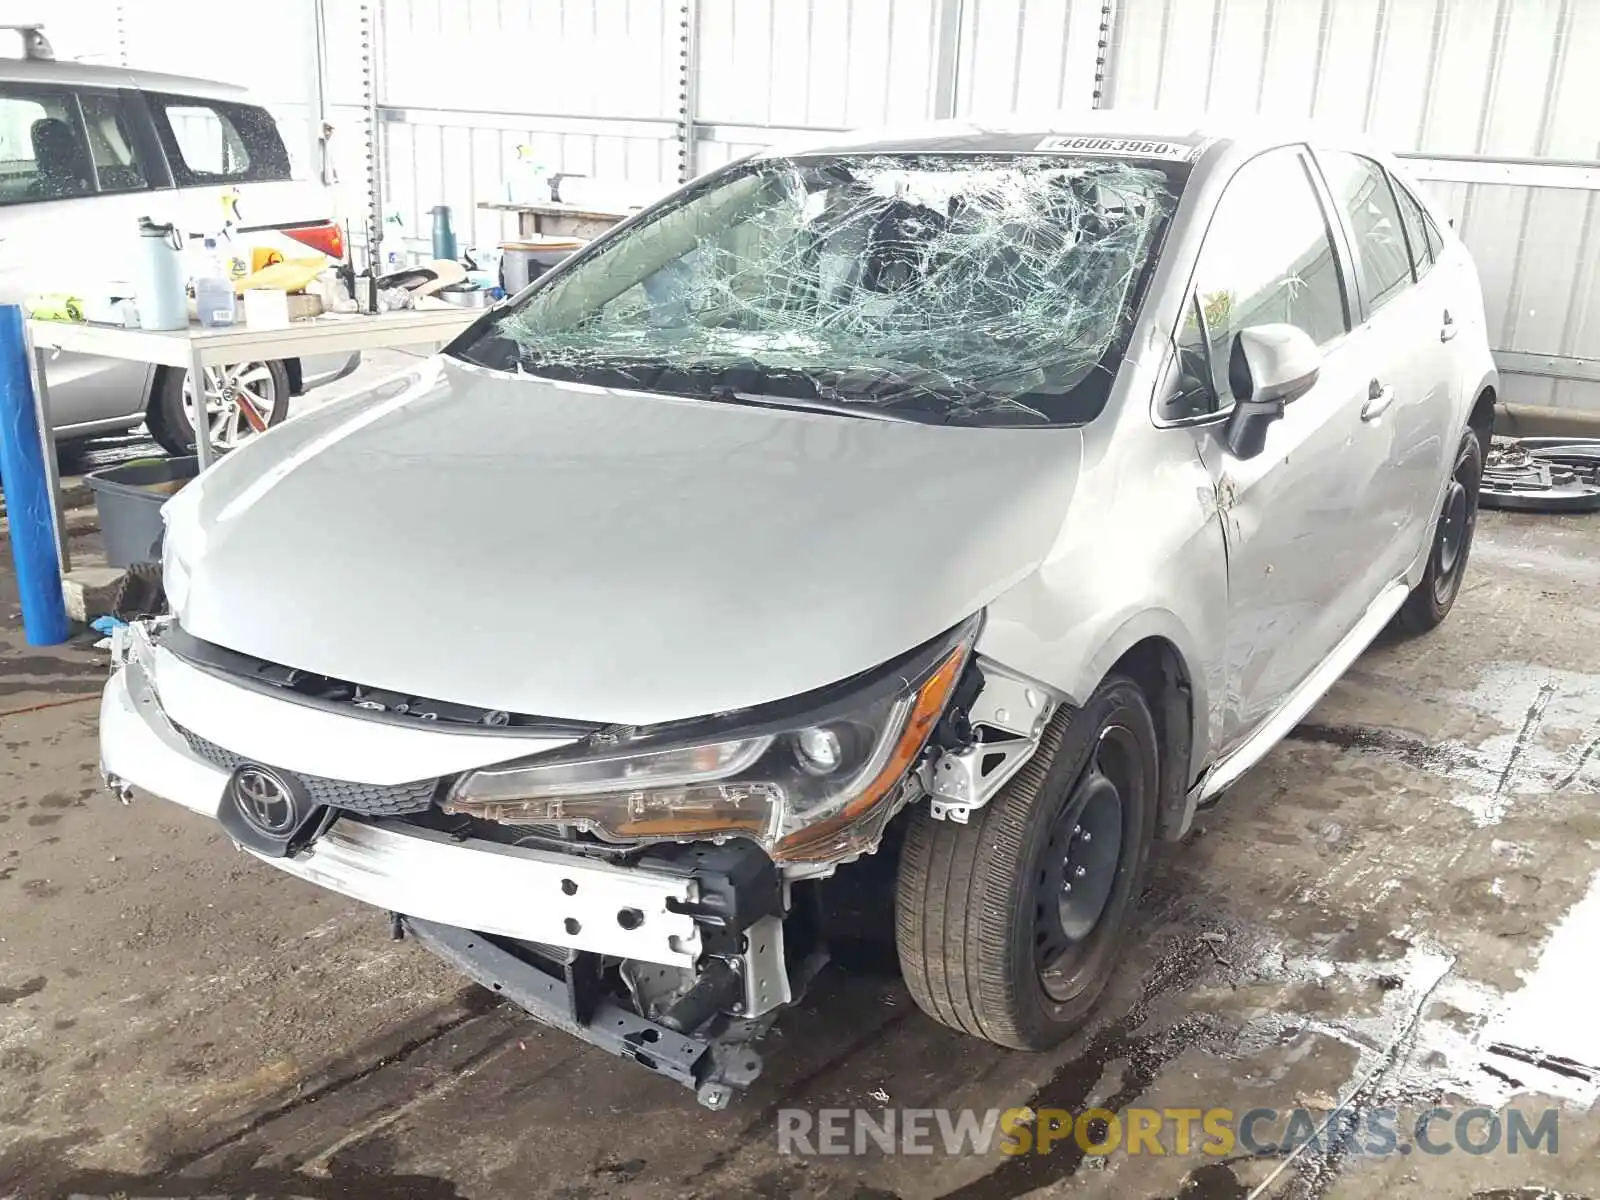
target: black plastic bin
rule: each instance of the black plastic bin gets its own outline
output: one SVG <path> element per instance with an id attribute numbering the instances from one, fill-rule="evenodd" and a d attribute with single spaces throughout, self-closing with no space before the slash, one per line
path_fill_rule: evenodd
<path id="1" fill-rule="evenodd" d="M 167 499 L 199 473 L 196 456 L 140 459 L 95 471 L 85 476 L 85 482 L 94 494 L 108 564 L 123 567 L 159 560 L 164 527 L 158 512 Z"/>

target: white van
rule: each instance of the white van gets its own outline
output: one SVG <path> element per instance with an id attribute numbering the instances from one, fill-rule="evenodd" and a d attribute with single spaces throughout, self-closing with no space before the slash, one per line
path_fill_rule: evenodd
<path id="1" fill-rule="evenodd" d="M 332 190 L 319 183 L 293 179 L 289 155 L 272 115 L 235 85 L 112 67 L 53 61 L 38 31 L 21 30 L 29 56 L 0 62 L 0 302 L 17 303 L 34 293 L 105 294 L 108 284 L 132 279 L 139 218 L 147 216 L 195 236 L 215 232 L 233 215 L 232 252 L 248 261 L 253 247 L 268 246 L 289 257 L 320 251 L 337 260 L 344 255 L 343 229 L 335 220 Z M 47 364 L 52 420 L 58 440 L 129 429 L 144 421 L 161 446 L 174 453 L 192 452 L 192 392 L 186 371 L 62 352 Z M 271 425 L 285 417 L 291 395 L 350 373 L 360 356 L 342 356 L 239 364 L 208 377 L 206 395 L 214 445 L 229 447 L 250 432 L 238 405 L 249 404 Z"/>

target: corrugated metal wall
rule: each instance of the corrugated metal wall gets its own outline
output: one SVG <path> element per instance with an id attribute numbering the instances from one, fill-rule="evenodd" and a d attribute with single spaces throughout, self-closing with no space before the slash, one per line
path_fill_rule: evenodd
<path id="1" fill-rule="evenodd" d="M 504 199 L 507 169 L 524 143 L 550 171 L 646 183 L 676 179 L 680 6 L 667 0 L 383 0 L 378 72 L 385 174 L 384 207 L 413 239 L 427 235 L 429 209 L 441 203 L 452 207 L 458 234 L 468 243 L 496 240 L 515 232 L 513 220 L 476 208 L 477 201 Z"/>
<path id="2" fill-rule="evenodd" d="M 1398 151 L 1415 156 L 1412 165 L 1473 250 L 1483 278 L 1490 329 L 1512 399 L 1535 403 L 1600 409 L 1600 231 L 1595 221 L 1600 184 L 1600 74 L 1592 68 L 1600 47 L 1600 4 L 1593 0 L 1120 0 L 1113 42 L 1110 99 L 1119 106 L 1280 114 L 1366 130 Z M 1525 160 L 1558 160 L 1562 168 Z"/>
<path id="3" fill-rule="evenodd" d="M 1091 106 L 1102 58 L 1108 105 L 1299 115 L 1367 130 L 1405 154 L 1474 250 L 1484 279 L 1492 336 L 1515 399 L 1600 409 L 1600 71 L 1600 0 L 1112 0 L 796 0 L 368 0 L 380 16 L 376 58 L 385 205 L 414 240 L 426 236 L 428 208 L 449 203 L 467 243 L 512 235 L 511 218 L 476 206 L 504 195 L 505 170 L 518 144 L 530 144 L 549 169 L 663 189 L 678 180 L 685 126 L 680 82 L 686 33 L 693 33 L 692 166 L 702 171 L 756 147 L 834 129 L 952 115 Z M 279 116 L 298 164 L 312 157 L 311 0 L 230 9 L 224 21 L 209 0 L 16 0 L 14 19 L 45 19 L 62 56 L 238 79 L 247 60 L 250 82 Z M 324 0 L 334 157 L 347 214 L 360 223 L 366 196 L 360 0 Z"/>
<path id="4" fill-rule="evenodd" d="M 1043 111 L 1093 106 L 1096 63 L 1101 56 L 1104 4 L 1099 0 L 965 0 L 960 23 L 961 50 L 957 68 L 957 97 L 952 116 L 1028 110 Z"/>
<path id="5" fill-rule="evenodd" d="M 485 241 L 513 233 L 511 219 L 475 208 L 476 202 L 499 197 L 518 144 L 527 144 L 549 170 L 667 189 L 680 177 L 681 57 L 692 24 L 696 44 L 694 167 L 704 171 L 763 145 L 821 130 L 930 117 L 943 0 L 705 0 L 690 5 L 664 0 L 384 0 L 381 93 L 385 119 L 386 203 L 414 234 L 425 229 L 427 209 L 446 202 L 466 236 Z M 439 69 L 451 61 L 474 64 L 470 71 Z"/>
<path id="6" fill-rule="evenodd" d="M 1293 114 L 1368 130 L 1398 150 L 1424 156 L 1413 164 L 1477 254 L 1509 394 L 1529 402 L 1600 408 L 1600 225 L 1595 221 L 1600 172 L 1600 75 L 1586 67 L 1600 49 L 1600 3 L 1595 0 L 1115 0 L 1105 102 L 1121 106 Z M 533 144 L 552 169 L 668 185 L 678 169 L 678 59 L 685 6 L 673 0 L 382 0 L 385 22 L 382 98 L 387 106 L 388 203 L 418 233 L 432 204 L 450 203 L 467 235 L 486 240 L 510 232 L 506 221 L 473 205 L 501 191 L 504 164 L 518 141 Z M 760 145 L 822 130 L 950 115 L 1089 105 L 1103 40 L 1101 0 L 698 0 L 695 165 L 703 170 Z M 1527 167 L 1531 158 L 1572 164 L 1555 172 Z"/>
<path id="7" fill-rule="evenodd" d="M 1102 43 L 1102 0 L 692 0 L 384 0 L 380 96 L 384 115 L 385 203 L 414 238 L 425 232 L 430 207 L 448 203 L 468 240 L 488 241 L 513 233 L 510 218 L 477 208 L 477 202 L 498 197 L 517 144 L 529 144 L 548 169 L 666 187 L 678 181 L 681 121 L 680 57 L 690 22 L 696 38 L 693 81 L 693 167 L 702 172 L 764 145 L 814 137 L 818 132 L 1017 107 L 1088 106 Z"/>

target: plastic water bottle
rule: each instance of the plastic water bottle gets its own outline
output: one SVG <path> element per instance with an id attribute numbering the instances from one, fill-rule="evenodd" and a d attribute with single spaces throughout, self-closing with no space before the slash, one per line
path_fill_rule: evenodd
<path id="1" fill-rule="evenodd" d="M 384 257 L 383 269 L 386 274 L 402 270 L 407 264 L 405 244 L 406 230 L 403 216 L 399 211 L 386 218 L 383 241 Z"/>
<path id="2" fill-rule="evenodd" d="M 174 330 L 187 328 L 188 321 L 181 253 L 181 240 L 173 224 L 157 224 L 146 216 L 139 219 L 139 251 L 136 262 L 135 291 L 140 327 L 146 330 Z"/>
<path id="3" fill-rule="evenodd" d="M 201 267 L 195 278 L 196 309 L 202 326 L 214 327 L 231 325 L 235 322 L 236 305 L 235 292 L 227 268 L 218 256 L 216 238 L 204 238 Z"/>
<path id="4" fill-rule="evenodd" d="M 457 256 L 457 243 L 452 221 L 452 213 L 449 206 L 439 205 L 430 210 L 432 218 L 432 250 L 434 258 L 438 260 L 455 260 Z"/>
<path id="5" fill-rule="evenodd" d="M 552 198 L 549 172 L 546 166 L 536 158 L 532 147 L 524 144 L 518 146 L 512 159 L 507 165 L 505 183 L 507 203 L 515 204 L 549 203 Z"/>

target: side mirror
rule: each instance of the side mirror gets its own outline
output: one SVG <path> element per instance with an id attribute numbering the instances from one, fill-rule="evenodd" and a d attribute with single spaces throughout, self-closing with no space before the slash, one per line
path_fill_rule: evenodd
<path id="1" fill-rule="evenodd" d="M 1286 405 L 1308 392 L 1319 378 L 1322 354 L 1304 331 L 1290 324 L 1266 324 L 1242 329 L 1234 339 L 1229 362 L 1229 384 L 1236 401 L 1226 426 L 1225 440 L 1231 453 L 1238 459 L 1249 459 L 1262 452 L 1268 427 L 1283 416 Z"/>

